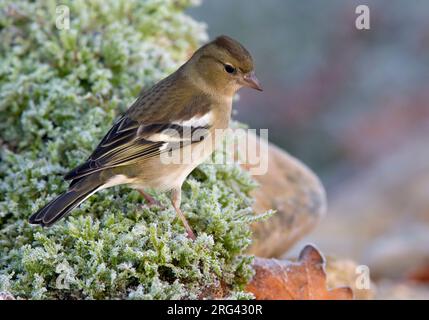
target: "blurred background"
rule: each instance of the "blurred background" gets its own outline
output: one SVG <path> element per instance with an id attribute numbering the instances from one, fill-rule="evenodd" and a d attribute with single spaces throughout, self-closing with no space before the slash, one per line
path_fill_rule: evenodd
<path id="1" fill-rule="evenodd" d="M 310 236 L 302 241 L 316 243 L 324 253 L 346 257 L 370 266 L 371 276 L 382 281 L 406 280 L 415 283 L 429 283 L 429 1 L 397 0 L 347 1 L 340 0 L 318 1 L 269 0 L 263 1 L 234 0 L 207 1 L 188 12 L 196 19 L 207 23 L 210 38 L 224 33 L 238 39 L 252 52 L 256 62 L 258 76 L 264 87 L 264 93 L 241 90 L 235 118 L 249 124 L 253 128 L 269 128 L 270 140 L 304 162 L 320 176 L 328 192 L 329 207 L 327 216 Z M 366 3 L 370 9 L 370 30 L 357 30 L 355 26 L 355 7 Z M 427 292 L 395 286 L 380 287 L 386 296 L 429 297 Z"/>

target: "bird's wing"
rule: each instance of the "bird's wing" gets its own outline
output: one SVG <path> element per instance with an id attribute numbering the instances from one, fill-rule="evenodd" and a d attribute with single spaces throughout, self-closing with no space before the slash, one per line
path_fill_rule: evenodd
<path id="1" fill-rule="evenodd" d="M 138 161 L 157 156 L 166 151 L 170 151 L 192 143 L 201 141 L 209 131 L 210 123 L 195 119 L 195 125 L 188 121 L 180 123 L 162 123 L 140 124 L 124 115 L 117 121 L 84 164 L 77 167 L 65 176 L 65 180 L 72 180 L 77 179 L 95 172 L 110 168 L 132 164 Z"/>

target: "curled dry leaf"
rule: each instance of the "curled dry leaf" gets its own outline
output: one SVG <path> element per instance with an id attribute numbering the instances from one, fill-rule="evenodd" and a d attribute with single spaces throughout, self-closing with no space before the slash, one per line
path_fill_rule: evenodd
<path id="1" fill-rule="evenodd" d="M 409 272 L 407 276 L 407 279 L 412 281 L 414 282 L 426 284 L 429 283 L 429 264 L 423 264 L 425 265 L 421 265 Z"/>
<path id="2" fill-rule="evenodd" d="M 293 262 L 284 260 L 256 258 L 253 266 L 255 271 L 255 275 L 252 280 L 247 286 L 247 291 L 253 293 L 258 300 L 270 299 L 277 300 L 349 300 L 353 298 L 353 293 L 350 287 L 342 287 L 330 290 L 328 289 L 326 284 L 325 261 L 320 252 L 313 246 L 308 245 L 301 251 L 298 262 Z"/>

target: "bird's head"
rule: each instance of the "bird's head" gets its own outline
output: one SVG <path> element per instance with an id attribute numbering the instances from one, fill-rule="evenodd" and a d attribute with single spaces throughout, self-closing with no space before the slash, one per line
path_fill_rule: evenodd
<path id="1" fill-rule="evenodd" d="M 261 85 L 255 75 L 253 59 L 248 51 L 237 41 L 227 36 L 219 36 L 213 41 L 205 45 L 195 52 L 188 63 L 189 73 L 191 77 L 193 77 L 209 90 L 226 95 L 232 95 L 243 86 L 252 88 L 257 90 L 262 91 Z"/>

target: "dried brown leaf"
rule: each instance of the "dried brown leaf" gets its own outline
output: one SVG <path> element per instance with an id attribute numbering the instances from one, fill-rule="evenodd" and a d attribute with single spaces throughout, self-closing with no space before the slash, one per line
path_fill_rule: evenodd
<path id="1" fill-rule="evenodd" d="M 253 293 L 256 299 L 261 300 L 269 299 L 276 300 L 348 300 L 353 298 L 353 291 L 348 287 L 342 287 L 329 290 L 326 285 L 325 260 L 319 251 L 311 245 L 307 245 L 301 252 L 297 263 L 285 260 L 256 258 L 253 265 L 255 271 L 255 275 L 247 287 L 247 291 Z"/>

